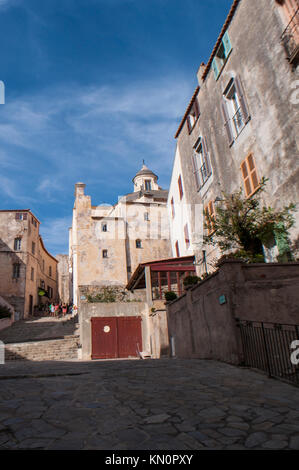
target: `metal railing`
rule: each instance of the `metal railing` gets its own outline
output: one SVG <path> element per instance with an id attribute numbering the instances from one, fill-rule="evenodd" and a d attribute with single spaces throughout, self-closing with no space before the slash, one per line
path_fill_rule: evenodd
<path id="1" fill-rule="evenodd" d="M 290 22 L 281 36 L 281 40 L 283 44 L 287 54 L 288 59 L 291 63 L 298 59 L 299 55 L 299 6 L 295 13 Z"/>
<path id="2" fill-rule="evenodd" d="M 243 351 L 244 365 L 250 367 L 262 370 L 267 373 L 269 377 L 274 377 L 291 383 L 299 386 L 299 326 L 283 324 L 250 321 L 237 319 L 237 325 L 240 330 Z"/>

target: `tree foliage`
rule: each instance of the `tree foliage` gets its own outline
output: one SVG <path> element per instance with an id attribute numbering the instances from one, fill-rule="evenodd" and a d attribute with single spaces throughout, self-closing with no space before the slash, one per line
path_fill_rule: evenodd
<path id="1" fill-rule="evenodd" d="M 271 245 L 274 240 L 280 240 L 280 255 L 290 251 L 288 236 L 289 229 L 294 225 L 295 221 L 293 213 L 297 210 L 295 204 L 291 203 L 279 210 L 271 207 L 262 206 L 260 197 L 265 188 L 267 180 L 263 178 L 256 193 L 250 198 L 244 197 L 242 189 L 232 194 L 223 193 L 220 206 L 215 209 L 216 217 L 214 218 L 206 213 L 206 228 L 209 228 L 210 235 L 205 237 L 205 243 L 219 246 L 222 252 L 234 251 L 235 255 L 253 261 L 264 261 L 263 246 Z"/>

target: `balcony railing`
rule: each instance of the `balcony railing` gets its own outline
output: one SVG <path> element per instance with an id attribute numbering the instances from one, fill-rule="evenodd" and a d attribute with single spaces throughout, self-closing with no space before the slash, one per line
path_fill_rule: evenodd
<path id="1" fill-rule="evenodd" d="M 287 57 L 290 63 L 296 63 L 299 59 L 299 7 L 295 13 L 287 27 L 281 36 L 281 40 L 287 53 Z"/>

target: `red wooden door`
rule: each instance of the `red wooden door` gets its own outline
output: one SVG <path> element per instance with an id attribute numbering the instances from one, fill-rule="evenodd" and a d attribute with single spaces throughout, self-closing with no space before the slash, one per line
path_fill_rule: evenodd
<path id="1" fill-rule="evenodd" d="M 96 317 L 91 319 L 92 333 L 92 359 L 97 359 L 118 358 L 118 350 L 117 327 L 117 317 Z"/>
<path id="2" fill-rule="evenodd" d="M 122 358 L 133 357 L 138 357 L 138 347 L 140 352 L 142 349 L 142 344 L 141 321 L 141 317 L 117 317 L 118 331 L 118 357 Z"/>

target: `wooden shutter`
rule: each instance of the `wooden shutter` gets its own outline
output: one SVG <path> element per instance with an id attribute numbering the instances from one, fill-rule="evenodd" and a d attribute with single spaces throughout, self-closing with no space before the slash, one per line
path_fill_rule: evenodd
<path id="1" fill-rule="evenodd" d="M 222 113 L 224 124 L 226 131 L 229 143 L 229 147 L 230 146 L 234 143 L 234 138 L 230 120 L 227 108 L 226 102 L 223 100 L 221 108 L 222 109 Z"/>
<path id="2" fill-rule="evenodd" d="M 211 168 L 209 156 L 207 144 L 207 142 L 205 138 L 202 138 L 202 145 L 203 155 L 204 161 L 206 165 L 208 174 L 210 177 L 211 173 Z"/>
<path id="3" fill-rule="evenodd" d="M 176 251 L 176 255 L 179 259 L 180 256 L 179 247 L 178 241 L 177 240 L 175 245 Z"/>
<path id="4" fill-rule="evenodd" d="M 253 154 L 249 154 L 243 162 L 242 161 L 241 168 L 246 197 L 248 197 L 252 195 L 256 190 L 259 186 L 259 181 L 256 167 L 254 159 Z"/>
<path id="5" fill-rule="evenodd" d="M 237 93 L 242 111 L 243 116 L 245 124 L 250 120 L 250 116 L 248 107 L 245 96 L 243 87 L 240 79 L 239 76 L 236 76 L 234 80 Z"/>
<path id="6" fill-rule="evenodd" d="M 199 190 L 201 186 L 199 176 L 199 171 L 196 160 L 198 157 L 196 152 L 194 149 L 192 156 L 193 173 L 194 173 L 196 183 L 196 187 L 197 191 Z"/>
<path id="7" fill-rule="evenodd" d="M 217 62 L 215 56 L 212 62 L 212 66 L 214 73 L 215 80 L 217 80 L 219 75 L 219 71 L 220 73 Z"/>
<path id="8" fill-rule="evenodd" d="M 172 196 L 171 202 L 172 216 L 173 219 L 175 216 L 174 201 L 173 197 Z"/>
<path id="9" fill-rule="evenodd" d="M 225 52 L 225 57 L 227 58 L 232 48 L 230 38 L 228 32 L 226 32 L 223 37 L 222 41 L 224 46 Z"/>

